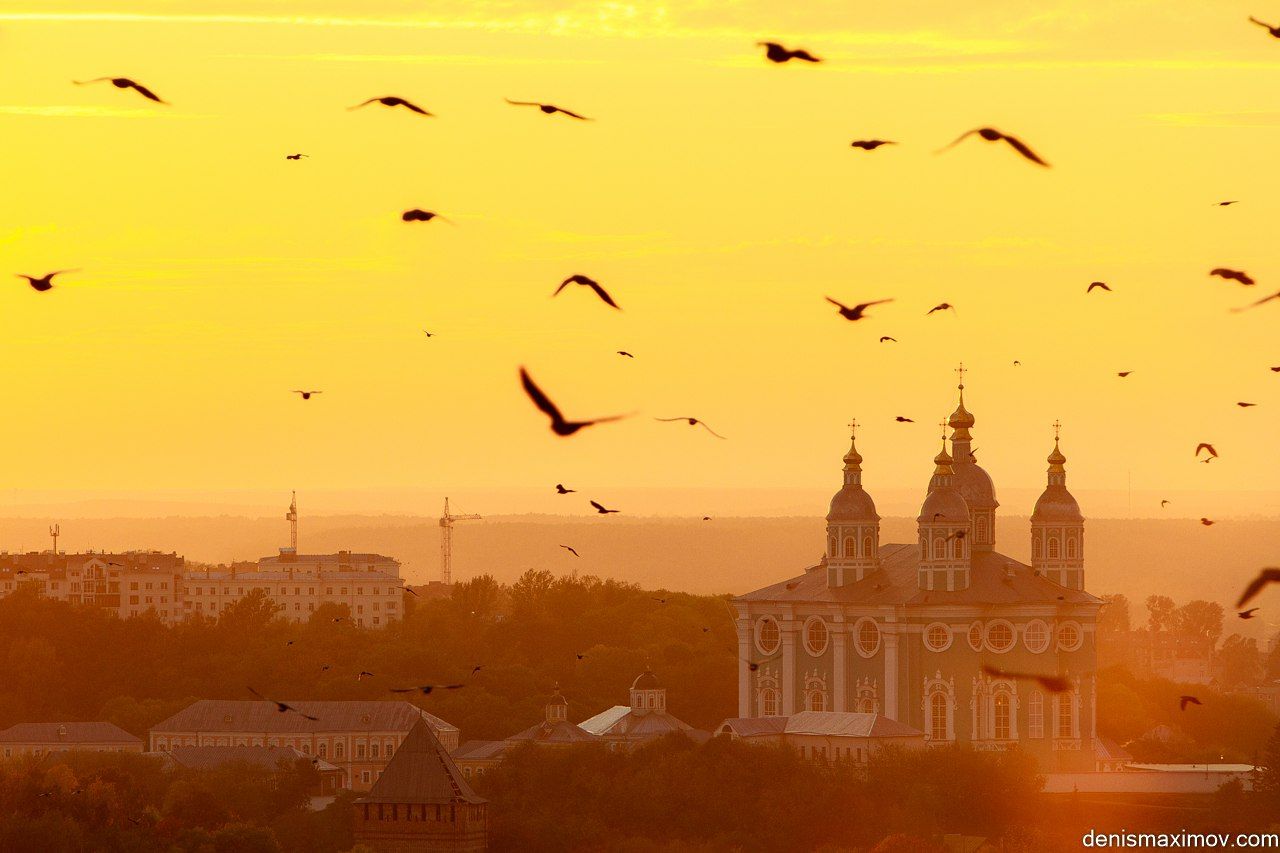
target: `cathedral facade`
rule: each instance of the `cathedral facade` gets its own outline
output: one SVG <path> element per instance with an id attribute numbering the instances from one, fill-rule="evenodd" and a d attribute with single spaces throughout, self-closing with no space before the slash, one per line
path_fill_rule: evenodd
<path id="1" fill-rule="evenodd" d="M 1043 771 L 1092 770 L 1095 766 L 1096 620 L 1102 601 L 1084 590 L 1084 517 L 1065 484 L 1065 462 L 1056 438 L 1048 460 L 1047 484 L 1030 517 L 1031 560 L 1030 566 L 996 552 L 997 503 L 993 481 L 970 452 L 975 418 L 964 407 L 964 383 L 959 384 L 959 406 L 949 419 L 950 452 L 945 437 L 918 518 L 916 543 L 882 544 L 875 503 L 861 483 L 863 459 L 853 438 L 844 459 L 843 484 L 831 501 L 824 556 L 801 575 L 736 598 L 740 717 L 788 715 L 803 711 L 853 711 L 880 714 L 924 732 L 927 743 L 966 743 L 983 750 L 1020 749 L 1035 756 Z M 1046 683 L 1014 675 L 1060 676 L 1064 681 Z"/>

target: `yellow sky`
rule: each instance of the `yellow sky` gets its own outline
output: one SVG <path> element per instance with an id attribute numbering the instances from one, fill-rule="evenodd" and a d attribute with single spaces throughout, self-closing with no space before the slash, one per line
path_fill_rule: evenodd
<path id="1" fill-rule="evenodd" d="M 0 2 L 1 275 L 83 267 L 45 295 L 14 279 L 0 294 L 0 334 L 6 359 L 3 484 L 10 489 L 525 487 L 560 481 L 622 487 L 835 487 L 850 416 L 857 416 L 869 488 L 924 486 L 940 420 L 954 407 L 955 362 L 965 361 L 980 458 L 1002 487 L 1041 484 L 1052 420 L 1062 419 L 1072 487 L 1134 488 L 1227 491 L 1275 488 L 1280 301 L 1240 315 L 1227 310 L 1278 289 L 1280 42 L 1246 21 L 1248 4 L 1068 2 L 1027 13 L 1022 3 L 609 3 L 422 2 Z M 572 418 L 638 410 L 644 416 L 556 440 L 517 387 L 523 364 Z M 958 132 L 988 124 L 1022 136 L 1055 167 L 1046 171 L 976 140 L 934 157 Z M 826 56 L 823 66 L 767 66 L 752 44 L 768 36 Z M 547 298 L 561 278 L 580 271 L 601 280 L 625 309 L 616 313 L 577 290 Z M 132 75 L 174 104 L 155 108 L 131 91 L 70 85 L 71 78 Z M 503 97 L 555 102 L 599 119 L 588 124 L 506 106 Z M 347 105 L 387 93 L 419 101 L 439 118 Z M 822 298 L 895 300 L 847 324 Z M 730 440 L 650 419 L 677 414 L 701 416 Z M 1216 265 L 1248 270 L 1260 283 L 1250 290 L 1206 276 Z M 457 222 L 404 225 L 397 214 L 418 205 Z M 1197 441 L 1214 441 L 1223 458 L 1198 466 L 1190 455 Z M 902 141 L 870 154 L 847 148 L 859 136 Z M 306 404 L 287 391 L 305 386 L 326 391 Z M 1084 295 L 1093 279 L 1109 281 L 1115 293 Z M 959 311 L 925 317 L 942 300 Z"/>

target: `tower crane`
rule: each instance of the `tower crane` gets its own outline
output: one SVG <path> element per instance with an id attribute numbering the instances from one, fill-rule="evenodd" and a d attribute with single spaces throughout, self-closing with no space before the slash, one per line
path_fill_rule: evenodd
<path id="1" fill-rule="evenodd" d="M 451 514 L 449 500 L 446 496 L 442 515 L 438 521 L 441 528 L 441 580 L 447 586 L 451 584 L 451 564 L 452 530 L 455 521 L 466 520 L 478 520 L 482 517 L 477 514 Z"/>

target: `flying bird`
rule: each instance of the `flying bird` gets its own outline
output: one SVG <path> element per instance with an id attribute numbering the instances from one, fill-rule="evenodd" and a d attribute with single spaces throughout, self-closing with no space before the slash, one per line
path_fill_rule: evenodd
<path id="1" fill-rule="evenodd" d="M 701 425 L 705 429 L 714 436 L 721 439 L 726 439 L 723 435 L 718 434 L 705 423 L 696 418 L 690 417 L 677 417 L 675 418 L 655 418 L 656 421 L 665 422 L 673 422 L 684 421 L 691 426 Z"/>
<path id="2" fill-rule="evenodd" d="M 1193 704 L 1198 706 L 1202 705 L 1202 702 L 1194 696 L 1188 695 L 1181 695 L 1179 698 L 1180 710 L 1184 712 L 1189 704 Z"/>
<path id="3" fill-rule="evenodd" d="M 578 120 L 591 120 L 591 119 L 572 111 L 550 104 L 535 102 L 516 101 L 509 99 L 504 99 L 508 104 L 522 106 L 533 106 L 538 108 L 542 112 L 549 115 L 559 113 Z"/>
<path id="4" fill-rule="evenodd" d="M 1018 680 L 1030 680 L 1039 683 L 1043 688 L 1052 693 L 1060 693 L 1070 690 L 1070 682 L 1065 676 L 1053 674 L 1040 674 L 1015 672 L 984 664 L 982 668 L 983 672 L 989 675 L 1000 678 L 1008 678 Z"/>
<path id="5" fill-rule="evenodd" d="M 424 329 L 423 332 L 426 337 L 429 338 L 433 337 L 435 333 L 433 333 L 429 331 Z"/>
<path id="6" fill-rule="evenodd" d="M 47 273 L 43 276 L 37 277 L 24 274 L 16 274 L 17 277 L 26 279 L 32 288 L 38 292 L 47 292 L 54 287 L 52 280 L 57 275 L 79 271 L 75 269 L 65 269 Z"/>
<path id="7" fill-rule="evenodd" d="M 814 63 L 822 62 L 820 58 L 803 49 L 789 49 L 778 43 L 767 41 L 757 42 L 757 46 L 761 46 L 766 48 L 765 56 L 769 61 L 780 64 L 785 63 L 793 59 Z"/>
<path id="8" fill-rule="evenodd" d="M 1095 289 L 1101 289 L 1110 293 L 1112 290 L 1106 283 L 1099 281 L 1094 281 L 1089 284 L 1086 293 L 1091 292 Z"/>
<path id="9" fill-rule="evenodd" d="M 1274 366 L 1269 368 L 1271 372 L 1280 373 L 1280 366 Z"/>
<path id="10" fill-rule="evenodd" d="M 577 492 L 575 491 L 577 490 L 569 489 L 558 483 L 555 488 L 557 493 L 561 495 Z"/>
<path id="11" fill-rule="evenodd" d="M 309 157 L 309 155 L 301 153 L 297 153 L 293 154 L 285 155 L 287 160 L 299 160 L 303 158 Z"/>
<path id="12" fill-rule="evenodd" d="M 1197 445 L 1194 455 L 1198 458 L 1202 451 L 1206 451 L 1210 454 L 1210 458 L 1217 458 L 1219 455 L 1215 448 L 1212 444 L 1202 442 Z"/>
<path id="13" fill-rule="evenodd" d="M 1280 291 L 1279 291 L 1263 298 L 1249 305 L 1239 308 L 1235 308 L 1231 309 L 1233 313 L 1238 313 L 1245 310 L 1262 305 L 1272 300 L 1280 298 Z"/>
<path id="14" fill-rule="evenodd" d="M 425 685 L 407 688 L 392 688 L 389 692 L 396 693 L 408 693 L 419 692 L 427 696 L 435 690 L 453 690 L 462 688 L 466 685 L 460 684 L 447 684 L 445 685 Z"/>
<path id="15" fill-rule="evenodd" d="M 471 673 L 471 677 L 473 677 L 477 674 L 483 669 L 483 665 L 477 665 L 473 667 Z"/>
<path id="16" fill-rule="evenodd" d="M 1020 366 L 1021 362 L 1019 360 L 1015 360 L 1012 362 L 1012 366 Z"/>
<path id="17" fill-rule="evenodd" d="M 375 102 L 384 106 L 391 108 L 402 106 L 415 113 L 425 116 L 434 116 L 430 112 L 421 108 L 409 101 L 396 96 L 379 97 L 371 98 L 347 109 L 352 110 L 359 109 Z"/>
<path id="18" fill-rule="evenodd" d="M 403 590 L 416 597 L 420 597 L 419 593 L 410 586 L 404 586 Z"/>
<path id="19" fill-rule="evenodd" d="M 850 143 L 851 147 L 867 151 L 871 151 L 885 145 L 898 144 L 894 141 L 875 139 L 869 140 L 855 140 Z"/>
<path id="20" fill-rule="evenodd" d="M 1166 499 L 1167 500 L 1161 500 L 1161 508 L 1163 508 L 1167 506 L 1170 502 L 1170 501 Z"/>
<path id="21" fill-rule="evenodd" d="M 267 698 L 251 687 L 247 687 L 247 690 L 259 699 L 269 702 L 275 705 L 278 712 L 283 713 L 290 711 L 297 713 L 304 718 L 311 721 L 318 721 L 318 718 L 302 712 L 286 703 Z"/>
<path id="22" fill-rule="evenodd" d="M 1259 573 L 1247 586 L 1236 603 L 1236 609 L 1240 609 L 1257 595 L 1266 586 L 1271 583 L 1280 582 L 1280 567 L 1264 567 Z"/>
<path id="23" fill-rule="evenodd" d="M 534 382 L 526 370 L 522 366 L 520 370 L 521 381 L 525 392 L 533 402 L 535 406 L 550 418 L 552 431 L 557 435 L 563 437 L 572 435 L 582 428 L 596 424 L 619 420 L 625 416 L 610 416 L 587 421 L 569 421 L 565 419 L 558 409 Z"/>
<path id="24" fill-rule="evenodd" d="M 409 222 L 417 222 L 415 221 L 428 222 L 437 218 L 451 224 L 456 224 L 447 218 L 437 213 L 416 208 L 404 211 L 401 215 L 402 221 Z"/>
<path id="25" fill-rule="evenodd" d="M 973 134 L 977 134 L 983 139 L 990 142 L 1004 141 L 1008 144 L 1023 157 L 1047 168 L 1049 164 L 1032 151 L 1028 146 L 1016 137 L 1002 133 L 992 128 L 985 127 L 967 131 L 937 153 L 949 149 Z"/>
<path id="26" fill-rule="evenodd" d="M 626 351 L 616 351 L 618 355 L 634 359 L 634 355 Z"/>
<path id="27" fill-rule="evenodd" d="M 597 502 L 591 499 L 590 505 L 596 509 L 598 514 L 605 514 L 618 513 L 621 511 L 614 509 L 608 509 Z"/>
<path id="28" fill-rule="evenodd" d="M 1239 203 L 1238 200 L 1226 200 L 1224 201 L 1216 202 L 1214 206 L 1228 206 L 1237 203 Z"/>
<path id="29" fill-rule="evenodd" d="M 314 395 L 324 393 L 320 390 L 301 390 L 295 389 L 291 392 L 301 395 L 302 400 L 309 400 Z"/>
<path id="30" fill-rule="evenodd" d="M 893 302 L 893 298 L 873 301 L 871 302 L 858 304 L 852 307 L 847 306 L 835 300 L 828 296 L 826 300 L 837 307 L 841 316 L 848 320 L 853 321 L 859 320 L 863 318 L 867 308 L 875 305 Z"/>
<path id="31" fill-rule="evenodd" d="M 1212 526 L 1215 522 L 1212 520 L 1205 517 L 1200 518 L 1200 523 L 1204 526 Z"/>
<path id="32" fill-rule="evenodd" d="M 580 554 L 576 550 L 576 549 L 570 546 L 562 544 L 558 546 L 568 551 L 576 557 L 580 557 Z"/>
<path id="33" fill-rule="evenodd" d="M 586 654 L 580 653 L 575 654 L 576 658 L 576 659 L 580 661 L 586 658 Z"/>
<path id="34" fill-rule="evenodd" d="M 710 521 L 713 519 L 709 516 L 705 516 L 701 519 L 704 521 Z"/>
<path id="35" fill-rule="evenodd" d="M 745 659 L 742 659 L 744 663 L 746 663 L 749 671 L 754 672 L 758 671 L 760 667 L 759 663 Z"/>
<path id="36" fill-rule="evenodd" d="M 1250 277 L 1246 272 L 1224 268 L 1215 268 L 1209 272 L 1209 276 L 1216 276 L 1229 281 L 1237 281 L 1243 285 L 1247 286 L 1251 286 L 1255 284 L 1255 280 Z"/>
<path id="37" fill-rule="evenodd" d="M 1242 611 L 1237 614 L 1239 618 L 1244 619 L 1250 619 L 1254 618 L 1254 615 L 1259 608 L 1255 607 L 1247 610 Z"/>
<path id="38" fill-rule="evenodd" d="M 891 336 L 882 336 L 878 339 L 880 343 L 889 342 L 897 342 L 897 339 Z"/>
<path id="39" fill-rule="evenodd" d="M 358 681 L 362 681 L 367 678 L 375 677 L 373 673 L 368 671 L 362 671 L 357 674 L 356 679 Z"/>
<path id="40" fill-rule="evenodd" d="M 926 316 L 939 311 L 950 310 L 955 311 L 955 308 L 951 304 L 944 302 L 930 309 L 926 314 Z"/>
<path id="41" fill-rule="evenodd" d="M 571 284 L 575 284 L 585 286 L 591 288 L 602 301 L 614 308 L 620 310 L 620 308 L 608 293 L 603 289 L 599 283 L 587 276 L 580 274 L 574 274 L 567 278 L 560 284 L 552 295 L 553 297 L 558 295 L 566 287 Z"/>
<path id="42" fill-rule="evenodd" d="M 1117 373 L 1117 376 L 1121 378 L 1125 378 L 1129 376 L 1134 371 L 1122 371 Z"/>
<path id="43" fill-rule="evenodd" d="M 901 423 L 914 423 L 913 419 L 902 416 L 896 416 L 894 421 Z"/>
<path id="44" fill-rule="evenodd" d="M 1249 21 L 1267 29 L 1270 35 L 1276 38 L 1280 38 L 1280 25 L 1274 26 L 1268 24 L 1251 16 L 1250 15 Z"/>
<path id="45" fill-rule="evenodd" d="M 123 89 L 132 88 L 145 98 L 157 103 L 168 104 L 147 87 L 146 87 L 129 78 L 121 77 L 102 77 L 84 81 L 72 81 L 77 85 L 86 85 L 98 82 L 109 81 L 117 88 Z"/>
<path id="46" fill-rule="evenodd" d="M 1238 402 L 1235 404 L 1239 407 L 1243 408 L 1254 407 L 1258 405 L 1256 403 L 1248 402 Z"/>

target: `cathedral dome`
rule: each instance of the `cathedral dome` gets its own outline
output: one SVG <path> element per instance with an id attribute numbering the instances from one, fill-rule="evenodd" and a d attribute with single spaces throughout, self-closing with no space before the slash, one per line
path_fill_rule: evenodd
<path id="1" fill-rule="evenodd" d="M 968 524 L 970 518 L 968 505 L 964 497 L 952 487 L 943 486 L 935 489 L 926 497 L 917 520 L 921 523 L 960 524 Z"/>
<path id="2" fill-rule="evenodd" d="M 964 405 L 962 396 L 958 406 L 948 420 L 948 425 L 953 429 L 968 429 L 973 427 L 975 423 L 975 419 L 973 415 L 967 411 Z"/>
<path id="3" fill-rule="evenodd" d="M 1049 485 L 1037 500 L 1031 518 L 1032 523 L 1062 523 L 1078 524 L 1085 520 L 1076 500 L 1064 485 Z"/>
<path id="4" fill-rule="evenodd" d="M 631 690 L 651 690 L 660 689 L 661 685 L 655 674 L 647 668 L 646 671 L 636 678 L 631 687 Z"/>
<path id="5" fill-rule="evenodd" d="M 834 495 L 831 501 L 830 510 L 826 518 L 827 522 L 874 522 L 880 520 L 874 502 L 870 495 L 860 487 L 850 487 L 846 486 Z"/>
<path id="6" fill-rule="evenodd" d="M 992 478 L 985 470 L 972 461 L 961 461 L 954 466 L 953 485 L 957 488 L 970 506 L 976 509 L 992 509 L 998 506 Z"/>

